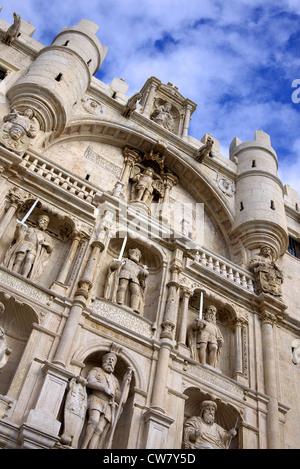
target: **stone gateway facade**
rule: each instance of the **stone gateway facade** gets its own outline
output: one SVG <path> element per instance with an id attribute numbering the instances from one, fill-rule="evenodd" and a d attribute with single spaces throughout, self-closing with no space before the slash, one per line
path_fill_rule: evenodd
<path id="1" fill-rule="evenodd" d="M 233 136 L 229 159 L 220 154 L 218 140 L 209 133 L 199 139 L 189 136 L 189 124 L 197 104 L 182 95 L 176 86 L 151 76 L 136 95 L 127 96 L 129 85 L 117 77 L 108 85 L 93 77 L 108 53 L 97 37 L 98 26 L 87 20 L 63 29 L 47 48 L 32 38 L 34 27 L 15 14 L 12 26 L 0 19 L 0 239 L 0 447 L 6 449 L 222 449 L 300 449 L 300 366 L 299 362 L 300 324 L 300 203 L 296 192 L 277 178 L 278 161 L 269 136 L 261 130 L 254 131 L 253 141 L 243 142 Z"/>

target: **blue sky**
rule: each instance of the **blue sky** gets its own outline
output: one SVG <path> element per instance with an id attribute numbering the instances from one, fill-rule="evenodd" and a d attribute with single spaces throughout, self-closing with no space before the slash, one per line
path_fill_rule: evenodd
<path id="1" fill-rule="evenodd" d="M 92 20 L 99 25 L 98 37 L 103 45 L 108 47 L 108 54 L 96 76 L 108 85 L 114 77 L 124 78 L 130 86 L 128 96 L 141 89 L 147 78 L 154 75 L 164 83 L 172 82 L 184 96 L 196 102 L 198 106 L 192 117 L 189 134 L 200 140 L 205 133 L 211 133 L 219 140 L 222 154 L 227 157 L 229 145 L 235 136 L 244 141 L 253 139 L 255 130 L 262 129 L 271 136 L 271 141 L 279 160 L 279 175 L 283 183 L 291 186 L 300 193 L 300 0 L 159 0 L 59 0 L 2 0 L 1 17 L 11 24 L 14 10 L 25 20 L 30 21 L 36 28 L 33 38 L 48 46 L 64 26 L 73 26 L 83 18 Z"/>

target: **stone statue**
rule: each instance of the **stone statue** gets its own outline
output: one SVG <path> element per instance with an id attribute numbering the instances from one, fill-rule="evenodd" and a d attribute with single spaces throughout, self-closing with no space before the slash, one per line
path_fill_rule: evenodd
<path id="1" fill-rule="evenodd" d="M 109 299 L 122 305 L 127 303 L 135 312 L 140 313 L 144 303 L 145 281 L 149 273 L 146 267 L 140 264 L 141 254 L 140 250 L 137 248 L 129 249 L 128 258 L 122 258 L 122 260 L 113 260 L 110 265 L 108 278 L 105 290 L 105 298 Z M 126 295 L 129 297 L 126 301 Z"/>
<path id="2" fill-rule="evenodd" d="M 38 123 L 31 108 L 27 108 L 22 114 L 15 109 L 14 109 L 8 114 L 4 116 L 3 120 L 4 124 L 1 130 L 0 140 L 3 145 L 8 148 L 16 152 L 21 154 L 25 151 L 29 144 L 29 139 L 32 139 L 36 137 L 39 128 Z"/>
<path id="3" fill-rule="evenodd" d="M 255 290 L 258 295 L 263 292 L 271 294 L 275 296 L 282 296 L 282 291 L 281 286 L 283 282 L 283 273 L 276 264 L 273 259 L 273 254 L 271 248 L 267 246 L 263 246 L 260 251 L 260 255 L 255 256 L 250 263 L 250 270 L 253 270 L 255 277 Z"/>
<path id="4" fill-rule="evenodd" d="M 0 329 L 0 373 L 2 369 L 6 364 L 8 360 L 9 356 L 12 352 L 12 351 L 7 345 L 5 331 L 1 326 Z M 3 316 L 5 309 L 4 305 L 0 302 L 0 318 Z"/>
<path id="5" fill-rule="evenodd" d="M 213 150 L 214 140 L 209 136 L 208 136 L 205 144 L 199 149 L 197 154 L 196 156 L 196 160 L 201 163 L 207 156 L 213 157 Z"/>
<path id="6" fill-rule="evenodd" d="M 132 170 L 130 177 L 132 182 L 131 197 L 131 201 L 142 202 L 149 207 L 155 195 L 162 199 L 165 192 L 164 183 L 162 177 L 154 171 L 154 169 L 150 167 L 146 167 L 142 169 L 139 165 L 135 165 Z"/>
<path id="7" fill-rule="evenodd" d="M 151 116 L 151 119 L 158 124 L 170 131 L 174 131 L 174 120 L 171 114 L 172 105 L 168 102 L 167 102 L 163 105 L 158 106 L 154 111 Z"/>
<path id="8" fill-rule="evenodd" d="M 295 339 L 292 343 L 291 350 L 292 348 L 292 363 L 296 365 L 300 363 L 300 339 Z"/>
<path id="9" fill-rule="evenodd" d="M 134 110 L 136 110 L 137 106 L 137 102 L 143 97 L 142 93 L 138 92 L 128 99 L 127 103 L 124 108 L 123 115 L 125 117 L 129 118 Z"/>
<path id="10" fill-rule="evenodd" d="M 202 402 L 200 406 L 200 416 L 194 416 L 188 419 L 187 420 L 184 425 L 183 440 L 183 449 L 228 449 L 232 437 L 236 435 L 236 430 L 232 429 L 228 431 L 223 428 L 215 422 L 215 415 L 217 408 L 217 404 L 213 401 L 208 400 Z"/>
<path id="11" fill-rule="evenodd" d="M 87 397 L 86 386 L 87 382 L 82 376 L 77 376 L 76 378 L 72 378 L 69 384 L 69 388 L 65 403 L 64 414 L 64 430 L 60 441 L 63 445 L 70 446 L 74 448 L 78 448 L 78 441 L 82 431 L 87 409 Z"/>
<path id="12" fill-rule="evenodd" d="M 117 362 L 117 355 L 113 352 L 107 352 L 102 359 L 102 367 L 95 367 L 90 370 L 87 376 L 86 385 L 90 392 L 88 396 L 88 419 L 87 426 L 81 447 L 81 449 L 95 449 L 108 447 L 111 444 L 107 441 L 112 439 L 114 430 L 128 396 L 130 382 L 132 374 L 132 369 L 128 369 L 124 376 L 122 387 L 114 374 L 115 366 Z"/>
<path id="13" fill-rule="evenodd" d="M 5 34 L 3 40 L 3 42 L 9 45 L 11 45 L 14 40 L 18 35 L 20 30 L 21 21 L 21 17 L 17 13 L 13 13 L 14 22 L 13 23 L 8 29 Z"/>
<path id="14" fill-rule="evenodd" d="M 53 249 L 51 237 L 46 232 L 49 221 L 49 216 L 43 214 L 38 217 L 36 228 L 31 227 L 18 223 L 15 232 L 13 241 L 4 259 L 4 265 L 27 278 L 34 280 L 39 279 L 48 261 Z"/>
<path id="15" fill-rule="evenodd" d="M 203 364 L 207 364 L 211 366 L 216 367 L 217 360 L 223 344 L 223 337 L 220 330 L 216 324 L 216 318 L 217 310 L 215 306 L 211 305 L 204 310 L 204 319 L 196 319 L 190 329 L 188 335 L 188 344 L 191 350 L 193 359 Z"/>
<path id="16" fill-rule="evenodd" d="M 133 184 L 133 190 L 136 194 L 133 197 L 134 200 L 143 202 L 147 204 L 150 200 L 154 187 L 153 188 L 154 176 L 154 170 L 150 167 L 146 167 L 144 173 L 140 172 L 132 178 Z"/>

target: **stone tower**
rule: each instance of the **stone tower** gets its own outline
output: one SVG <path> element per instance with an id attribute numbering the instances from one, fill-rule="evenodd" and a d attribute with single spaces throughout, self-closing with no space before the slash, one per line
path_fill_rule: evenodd
<path id="1" fill-rule="evenodd" d="M 276 258 L 284 254 L 288 246 L 288 233 L 285 213 L 283 185 L 278 177 L 278 161 L 276 153 L 271 146 L 270 136 L 260 130 L 255 132 L 254 140 L 242 143 L 239 139 L 233 139 L 230 148 L 230 159 L 237 162 L 236 197 L 236 216 L 232 232 L 233 237 L 237 236 L 247 250 L 251 250 L 266 245 L 270 246 L 274 251 Z"/>
<path id="2" fill-rule="evenodd" d="M 33 108 L 42 130 L 46 132 L 54 132 L 55 135 L 59 135 L 72 115 L 73 108 L 81 99 L 89 87 L 92 77 L 99 68 L 105 57 L 108 48 L 102 46 L 96 35 L 98 28 L 92 21 L 82 19 L 77 26 L 63 29 L 56 37 L 51 45 L 40 50 L 31 65 L 17 82 L 10 88 L 8 96 L 11 106 L 21 110 L 29 106 Z M 53 83 L 48 82 L 50 76 Z"/>

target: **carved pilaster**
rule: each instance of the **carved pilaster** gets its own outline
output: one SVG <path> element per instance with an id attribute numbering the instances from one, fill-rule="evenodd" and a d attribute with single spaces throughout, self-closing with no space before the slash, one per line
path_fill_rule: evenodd
<path id="1" fill-rule="evenodd" d="M 135 164 L 141 160 L 140 156 L 137 152 L 126 147 L 123 151 L 124 160 L 124 164 L 123 171 L 119 182 L 123 184 L 123 188 L 120 192 L 120 196 L 122 193 L 123 197 L 126 193 L 127 188 L 129 180 L 130 173 L 134 165 Z"/>
<path id="2" fill-rule="evenodd" d="M 177 340 L 179 345 L 186 345 L 187 325 L 188 308 L 190 297 L 192 296 L 193 292 L 191 289 L 186 286 L 181 286 L 180 288 L 181 300 L 181 309 L 179 318 L 178 329 L 178 338 Z"/>

